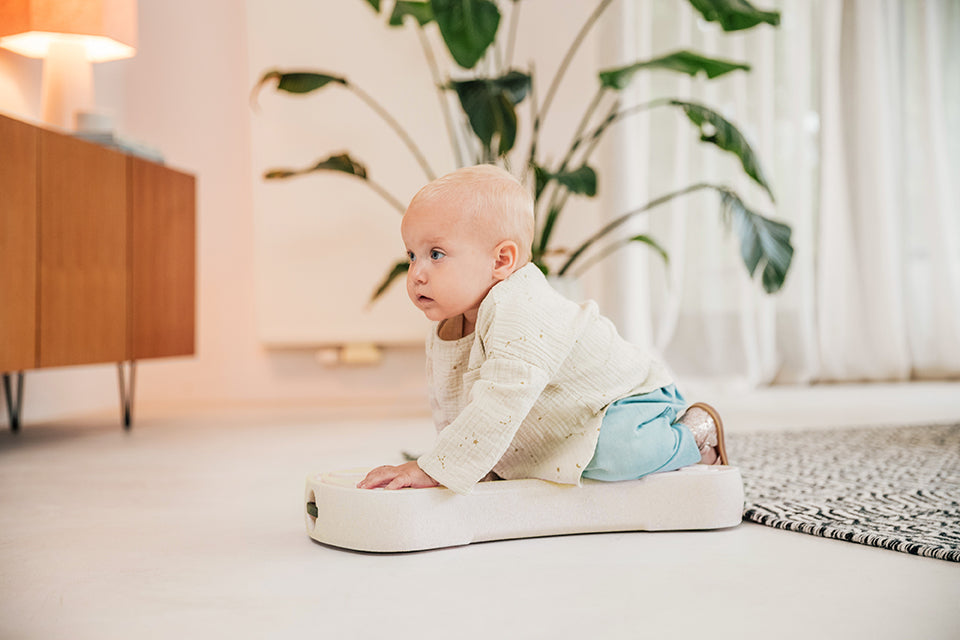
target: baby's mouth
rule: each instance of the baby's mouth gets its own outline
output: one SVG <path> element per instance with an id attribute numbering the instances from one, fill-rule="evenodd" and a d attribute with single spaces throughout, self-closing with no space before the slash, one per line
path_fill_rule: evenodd
<path id="1" fill-rule="evenodd" d="M 429 297 L 423 295 L 419 295 L 417 300 L 421 303 L 428 303 L 433 302 L 433 299 Z"/>

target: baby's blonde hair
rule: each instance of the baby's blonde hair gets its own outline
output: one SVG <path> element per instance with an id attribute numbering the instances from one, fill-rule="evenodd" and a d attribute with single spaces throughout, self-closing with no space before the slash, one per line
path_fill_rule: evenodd
<path id="1" fill-rule="evenodd" d="M 462 168 L 447 174 L 429 183 L 417 192 L 407 209 L 438 199 L 448 206 L 458 208 L 489 229 L 496 242 L 512 240 L 518 244 L 520 266 L 530 261 L 534 230 L 534 204 L 531 194 L 514 176 L 500 167 L 486 164 Z"/>

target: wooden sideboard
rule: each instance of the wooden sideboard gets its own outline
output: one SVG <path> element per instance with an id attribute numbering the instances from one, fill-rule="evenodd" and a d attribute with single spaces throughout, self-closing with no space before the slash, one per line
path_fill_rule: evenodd
<path id="1" fill-rule="evenodd" d="M 25 369 L 117 362 L 125 427 L 130 426 L 136 360 L 195 354 L 196 188 L 194 176 L 112 149 L 0 115 L 0 366 L 11 427 L 16 431 L 20 422 Z"/>

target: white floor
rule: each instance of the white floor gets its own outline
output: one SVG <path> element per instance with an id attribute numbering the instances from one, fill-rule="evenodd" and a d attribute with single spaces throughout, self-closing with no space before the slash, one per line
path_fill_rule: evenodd
<path id="1" fill-rule="evenodd" d="M 26 424 L 20 434 L 0 433 L 0 639 L 220 638 L 591 638 L 692 637 L 725 638 L 960 638 L 960 565 L 748 524 L 717 532 L 607 534 L 497 542 L 407 555 L 378 555 L 347 552 L 313 543 L 304 533 L 302 493 L 308 471 L 395 462 L 401 450 L 422 451 L 433 438 L 429 418 L 407 409 L 288 408 L 202 409 L 143 407 L 132 433 L 122 432 L 113 413 L 45 424 Z M 789 389 L 713 396 L 731 430 L 960 421 L 960 384 L 899 387 L 830 387 L 801 392 Z"/>

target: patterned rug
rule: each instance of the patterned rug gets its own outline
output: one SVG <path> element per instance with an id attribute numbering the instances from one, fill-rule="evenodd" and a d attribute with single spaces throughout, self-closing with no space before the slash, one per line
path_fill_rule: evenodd
<path id="1" fill-rule="evenodd" d="M 911 427 L 878 427 L 727 435 L 730 462 L 742 469 L 746 495 L 745 518 L 768 526 L 869 545 L 922 556 L 960 562 L 960 424 Z"/>

